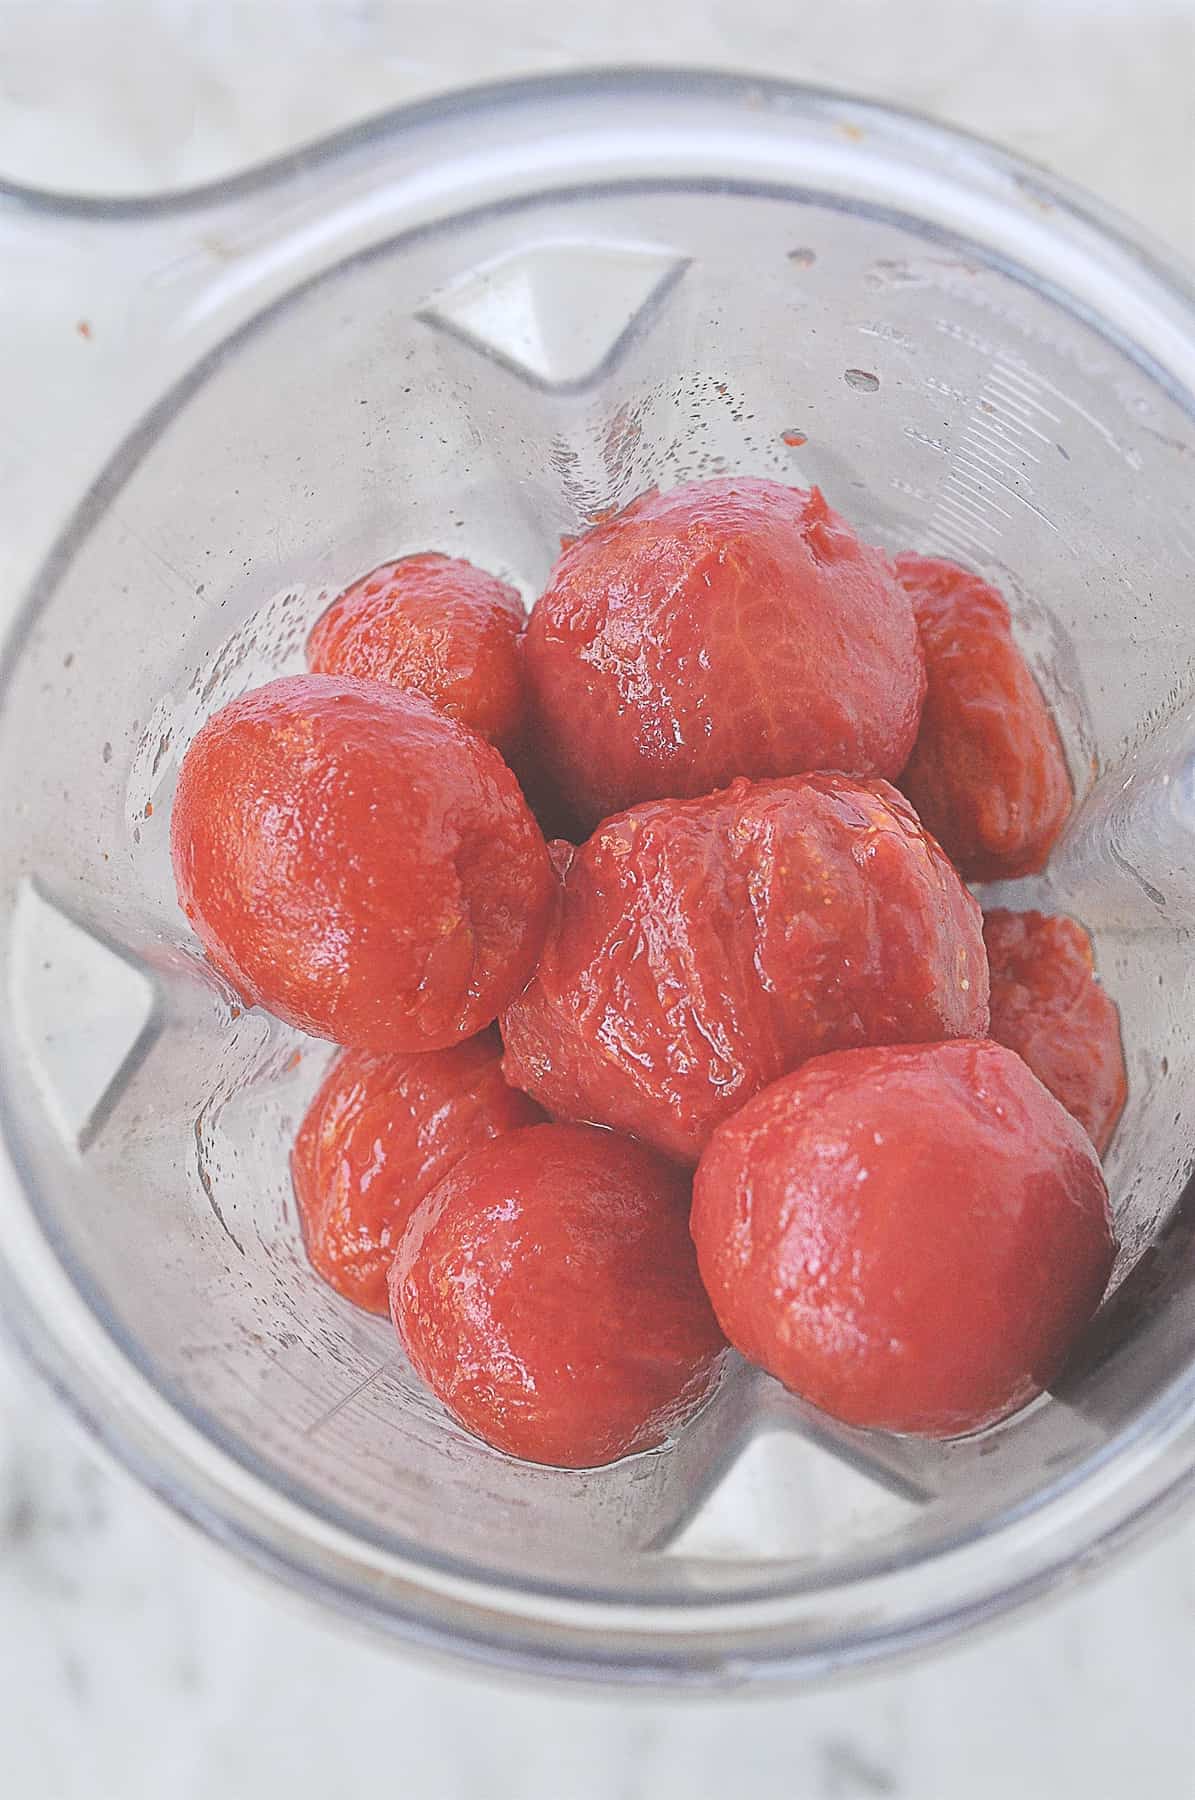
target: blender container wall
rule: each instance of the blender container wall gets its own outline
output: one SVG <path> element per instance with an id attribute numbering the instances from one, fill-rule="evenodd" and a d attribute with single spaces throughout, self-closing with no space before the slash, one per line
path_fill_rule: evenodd
<path id="1" fill-rule="evenodd" d="M 916 1643 L 1014 1601 L 1101 1548 L 1186 1481 L 1195 1451 L 1195 1316 L 1186 1212 L 1195 1070 L 1195 760 L 1195 305 L 1179 274 L 1045 178 L 986 147 L 869 105 L 731 78 L 620 75 L 495 90 L 423 106 L 269 170 L 178 201 L 107 205 L 11 193 L 0 199 L 0 372 L 9 420 L 4 580 L 31 593 L 7 646 L 0 717 L 3 1113 L 12 1172 L 0 1213 L 6 1311 L 38 1363 L 107 1441 L 185 1512 L 300 1586 L 399 1634 L 567 1673 L 702 1681 L 814 1672 Z M 1003 890 L 1004 903 L 1071 911 L 1094 931 L 1101 975 L 1121 1010 L 1132 1091 L 1107 1166 L 1122 1245 L 1115 1290 L 1057 1391 L 993 1432 L 943 1445 L 834 1427 L 740 1364 L 696 1423 L 663 1450 L 587 1474 L 519 1467 L 465 1436 L 419 1388 L 385 1323 L 354 1312 L 308 1271 L 289 1192 L 287 1144 L 330 1051 L 238 1003 L 202 959 L 175 902 L 167 845 L 172 788 L 187 741 L 212 709 L 273 675 L 301 668 L 304 635 L 331 593 L 362 570 L 417 548 L 464 554 L 535 596 L 563 534 L 648 487 L 728 471 L 813 483 L 869 537 L 962 560 L 999 583 L 1064 735 L 1078 802 L 1048 876 Z"/>

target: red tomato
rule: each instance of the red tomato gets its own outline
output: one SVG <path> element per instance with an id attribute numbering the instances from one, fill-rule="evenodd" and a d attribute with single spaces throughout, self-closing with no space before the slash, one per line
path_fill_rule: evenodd
<path id="1" fill-rule="evenodd" d="M 291 1158 L 293 1185 L 309 1259 L 318 1273 L 343 1296 L 371 1312 L 388 1311 L 387 1277 L 398 1239 L 414 1208 L 465 1153 L 510 1130 L 542 1121 L 540 1109 L 525 1095 L 507 1086 L 501 1075 L 502 1044 L 495 1029 L 441 1051 L 383 1055 L 357 1050 L 343 1051 L 333 1063 L 299 1128 Z"/>
<path id="2" fill-rule="evenodd" d="M 180 902 L 212 960 L 244 998 L 308 1032 L 356 1047 L 384 1050 L 436 1049 L 460 1041 L 486 1026 L 528 978 L 540 950 L 553 888 L 546 847 L 512 774 L 494 750 L 420 698 L 368 681 L 308 674 L 282 679 L 237 699 L 206 723 L 184 758 L 172 815 L 171 846 Z"/>
<path id="3" fill-rule="evenodd" d="M 1050 1383 L 1105 1290 L 1115 1250 L 1104 1179 L 1089 1138 L 1014 1053 L 987 1040 L 857 1050 L 821 1057 L 763 1091 L 714 1134 L 696 1173 L 692 1224 L 701 1273 L 722 1327 L 735 1347 L 806 1399 L 849 1425 L 943 1437 L 979 1430 L 1018 1409 Z"/>
<path id="4" fill-rule="evenodd" d="M 1062 746 L 1052 717 L 1013 636 L 1008 608 L 997 591 L 978 577 L 947 562 L 906 553 L 895 560 L 897 575 L 913 600 L 925 658 L 928 684 L 918 737 L 900 783 L 924 823 L 968 880 L 993 881 L 1031 874 L 1043 866 L 1069 812 L 1073 795 Z"/>
<path id="5" fill-rule="evenodd" d="M 526 725 L 520 638 L 525 622 L 524 606 L 517 591 L 464 560 L 425 552 L 382 565 L 347 588 L 320 617 L 308 639 L 307 658 L 312 671 L 377 680 L 421 695 L 508 754 L 522 742 Z"/>
<path id="6" fill-rule="evenodd" d="M 910 603 L 881 554 L 865 545 L 820 495 L 761 479 L 737 478 L 690 484 L 664 494 L 651 491 L 565 548 L 531 617 L 525 640 L 527 677 L 540 746 L 566 798 L 588 824 L 645 798 L 701 795 L 741 775 L 757 779 L 820 768 L 896 778 L 913 747 L 925 677 Z"/>
<path id="7" fill-rule="evenodd" d="M 984 935 L 991 971 L 991 1036 L 1019 1054 L 1060 1103 L 1085 1127 L 1100 1154 L 1106 1149 L 1127 1097 L 1127 1081 L 1117 1008 L 1096 979 L 1091 941 L 1084 928 L 1069 918 L 994 910 L 984 917 Z"/>
<path id="8" fill-rule="evenodd" d="M 886 784 L 824 774 L 753 784 L 743 781 L 701 800 L 649 802 L 607 820 L 580 849 L 552 846 L 562 877 L 559 906 L 534 977 L 502 1017 L 506 1074 L 557 1116 L 594 1121 L 625 1131 L 680 1159 L 695 1161 L 712 1128 L 767 1083 L 816 1053 L 863 1043 L 915 1041 L 986 1032 L 988 980 L 979 909 L 900 795 Z"/>
<path id="9" fill-rule="evenodd" d="M 688 1225 L 689 1182 L 680 1172 L 645 1148 L 611 1133 L 578 1126 L 547 1125 L 510 1132 L 464 1157 L 421 1204 L 402 1235 L 390 1279 L 394 1323 L 415 1369 L 459 1423 L 502 1451 L 528 1460 L 566 1467 L 592 1467 L 659 1444 L 713 1391 L 726 1348 L 698 1276 Z"/>

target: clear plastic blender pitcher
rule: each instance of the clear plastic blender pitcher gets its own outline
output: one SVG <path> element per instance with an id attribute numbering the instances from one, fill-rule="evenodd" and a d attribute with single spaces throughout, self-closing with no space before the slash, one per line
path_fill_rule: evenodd
<path id="1" fill-rule="evenodd" d="M 1182 273 L 1103 210 L 995 149 L 873 105 L 735 77 L 627 73 L 494 88 L 420 106 L 267 169 L 175 200 L 109 204 L 9 191 L 0 197 L 3 582 L 30 595 L 7 644 L 0 701 L 0 1034 L 6 1178 L 0 1185 L 0 1296 L 31 1358 L 95 1432 L 181 1512 L 298 1588 L 396 1636 L 508 1664 L 597 1679 L 723 1684 L 803 1677 L 925 1643 L 1020 1600 L 1103 1552 L 1189 1484 L 1195 1459 L 1195 1313 L 1188 1181 L 1195 1068 L 1195 296 Z M 464 554 L 535 595 L 563 534 L 649 486 L 731 470 L 815 483 L 876 542 L 960 559 L 1000 584 L 1065 737 L 1079 804 L 1048 876 L 1007 890 L 1010 903 L 1071 910 L 1095 932 L 1101 973 L 1122 1013 L 1132 1093 L 1107 1166 L 1123 1248 L 1113 1293 L 1056 1391 L 1004 1425 L 965 1441 L 928 1443 L 838 1429 L 741 1364 L 675 1443 L 603 1470 L 579 1473 L 516 1465 L 463 1434 L 418 1386 L 385 1322 L 355 1313 L 307 1269 L 289 1191 L 287 1145 L 330 1051 L 241 1006 L 201 958 L 176 906 L 167 850 L 172 787 L 189 737 L 219 703 L 301 662 L 305 633 L 332 591 L 382 560 L 427 547 Z"/>

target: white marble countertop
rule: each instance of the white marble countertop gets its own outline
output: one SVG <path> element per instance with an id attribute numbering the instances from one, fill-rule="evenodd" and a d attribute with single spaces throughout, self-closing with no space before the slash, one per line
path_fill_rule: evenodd
<path id="1" fill-rule="evenodd" d="M 891 1795 L 923 1800 L 1050 1800 L 1062 1794 L 1183 1800 L 1195 1792 L 1195 1519 L 1179 1523 L 1096 1583 L 921 1665 L 795 1699 L 703 1704 L 592 1698 L 498 1683 L 406 1659 L 352 1638 L 216 1556 L 98 1459 L 17 1364 L 0 1350 L 0 1793 L 18 1800 L 228 1800 L 228 1796 L 350 1796 L 380 1788 L 420 1800 L 712 1796 L 734 1788 L 762 1800 L 848 1800 Z M 597 1 L 571 22 L 543 0 L 462 0 L 445 7 L 370 0 L 142 0 L 0 0 L 0 174 L 50 185 L 129 190 L 184 184 L 257 159 L 398 101 L 462 82 L 586 62 L 718 63 L 843 86 L 922 108 L 1003 140 L 1096 189 L 1195 257 L 1195 9 L 1188 0 L 986 0 L 944 14 L 938 0 L 847 0 L 799 11 L 776 0 Z"/>

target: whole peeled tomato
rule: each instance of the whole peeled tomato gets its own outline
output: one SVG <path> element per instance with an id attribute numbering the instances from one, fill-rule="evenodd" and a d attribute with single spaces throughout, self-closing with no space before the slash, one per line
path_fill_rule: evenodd
<path id="1" fill-rule="evenodd" d="M 1115 1250 L 1104 1179 L 1089 1138 L 1014 1053 L 988 1040 L 855 1050 L 819 1058 L 762 1092 L 713 1135 L 696 1174 L 692 1225 L 701 1273 L 722 1327 L 737 1349 L 822 1410 L 853 1426 L 944 1437 L 977 1430 L 1013 1412 L 1050 1384 L 1105 1290 Z"/>
<path id="2" fill-rule="evenodd" d="M 677 1169 L 644 1147 L 605 1131 L 564 1124 L 513 1131 L 464 1157 L 416 1210 L 403 1233 L 391 1274 L 391 1307 L 396 1329 L 418 1374 L 459 1422 L 494 1447 L 530 1461 L 568 1467 L 593 1467 L 660 1444 L 713 1390 L 726 1348 L 699 1278 L 688 1226 L 689 1182 Z"/>
<path id="3" fill-rule="evenodd" d="M 502 1045 L 495 1029 L 440 1051 L 383 1054 L 348 1049 L 337 1056 L 304 1116 L 290 1157 L 293 1187 L 311 1266 L 340 1294 L 369 1311 L 388 1311 L 387 1277 L 401 1230 L 419 1202 L 466 1152 L 510 1130 L 540 1122 L 541 1110 L 524 1094 L 507 1086 L 501 1074 Z"/>
<path id="4" fill-rule="evenodd" d="M 233 701 L 205 724 L 183 758 L 172 817 L 171 849 L 180 903 L 214 964 L 249 1004 L 261 1004 L 292 1025 L 349 1046 L 379 1050 L 436 1049 L 460 1041 L 489 1024 L 530 975 L 542 941 L 553 890 L 546 847 L 513 776 L 495 750 L 420 698 L 370 681 L 310 674 L 278 680 Z"/>
<path id="5" fill-rule="evenodd" d="M 1057 728 L 1012 633 L 1010 615 L 1004 600 L 990 584 L 948 562 L 906 553 L 895 560 L 896 573 L 912 599 L 925 656 L 927 688 L 918 737 L 900 784 L 922 819 L 968 880 L 992 881 L 1028 875 L 1042 868 L 1070 810 L 1072 789 Z"/>
<path id="6" fill-rule="evenodd" d="M 925 684 L 911 604 L 881 554 L 864 544 L 815 489 L 808 492 L 763 479 L 737 478 L 692 483 L 667 493 L 649 492 L 565 548 L 531 614 L 525 641 L 527 680 L 539 747 L 577 814 L 591 825 L 616 810 L 646 799 L 704 794 L 739 776 L 762 778 L 818 769 L 896 778 L 912 749 Z"/>
<path id="7" fill-rule="evenodd" d="M 384 564 L 348 587 L 319 618 L 308 639 L 307 658 L 312 671 L 378 680 L 421 695 L 508 754 L 522 743 L 526 725 L 520 636 L 526 620 L 519 592 L 465 560 L 426 552 Z"/>
<path id="8" fill-rule="evenodd" d="M 1091 940 L 1084 928 L 1070 918 L 997 909 L 985 914 L 984 933 L 991 973 L 991 1037 L 1018 1053 L 1057 1100 L 1084 1126 L 1101 1155 L 1107 1147 L 1127 1096 L 1127 1080 L 1117 1007 L 1096 980 Z"/>
<path id="9" fill-rule="evenodd" d="M 988 975 L 978 907 L 901 796 L 886 784 L 823 774 L 752 784 L 743 780 L 700 800 L 649 802 L 608 819 L 580 849 L 552 846 L 561 878 L 559 900 L 536 973 L 502 1016 L 506 1075 L 557 1116 L 594 1121 L 631 1133 L 677 1158 L 695 1161 L 712 1129 L 767 1083 L 820 1052 L 862 1044 L 917 1041 L 987 1032 Z"/>

